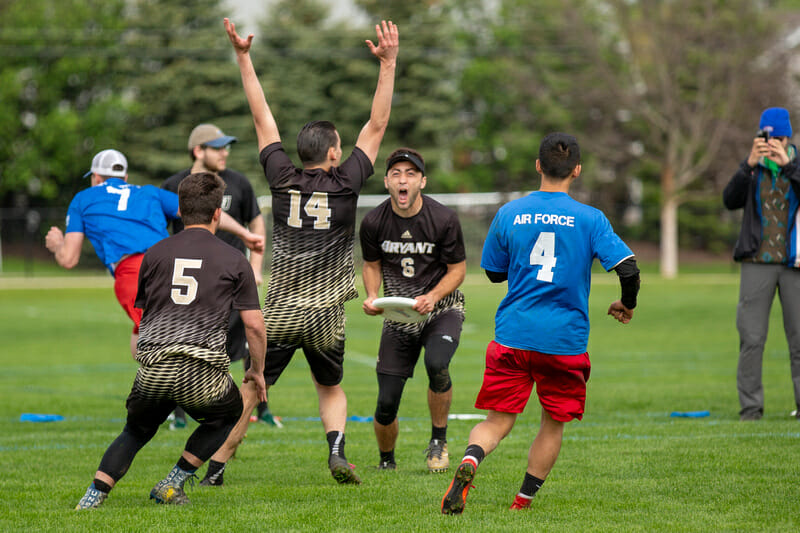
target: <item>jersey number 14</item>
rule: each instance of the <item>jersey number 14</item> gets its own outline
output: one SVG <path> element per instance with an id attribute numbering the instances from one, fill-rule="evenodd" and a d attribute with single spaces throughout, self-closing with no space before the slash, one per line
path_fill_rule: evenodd
<path id="1" fill-rule="evenodd" d="M 530 264 L 534 266 L 538 265 L 542 267 L 537 274 L 537 280 L 548 282 L 553 282 L 553 268 L 555 267 L 557 259 L 555 256 L 555 232 L 542 232 L 537 239 L 530 253 Z"/>
<path id="2" fill-rule="evenodd" d="M 313 192 L 303 208 L 304 213 L 315 220 L 312 228 L 324 230 L 330 229 L 330 219 L 333 211 L 328 207 L 328 195 L 324 192 Z M 300 191 L 294 190 L 289 190 L 290 200 L 290 210 L 286 225 L 296 228 L 302 228 L 301 209 L 301 201 L 302 199 Z"/>

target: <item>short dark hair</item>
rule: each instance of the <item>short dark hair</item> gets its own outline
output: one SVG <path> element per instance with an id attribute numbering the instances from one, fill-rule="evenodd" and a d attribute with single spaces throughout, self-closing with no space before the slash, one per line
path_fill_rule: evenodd
<path id="1" fill-rule="evenodd" d="M 212 220 L 215 210 L 221 206 L 223 195 L 226 185 L 224 181 L 217 174 L 208 172 L 200 172 L 189 175 L 180 182 L 178 189 L 180 214 L 184 226 L 203 224 L 209 224 Z"/>
<path id="2" fill-rule="evenodd" d="M 574 136 L 568 134 L 556 132 L 548 134 L 542 141 L 539 148 L 539 159 L 542 172 L 546 176 L 558 179 L 563 179 L 569 176 L 576 166 L 580 164 L 580 150 L 577 140 Z"/>
<path id="3" fill-rule="evenodd" d="M 298 134 L 297 139 L 297 147 L 298 155 L 304 166 L 321 163 L 326 160 L 328 149 L 337 145 L 337 134 L 336 129 L 333 123 L 329 121 L 313 121 L 304 125 Z"/>

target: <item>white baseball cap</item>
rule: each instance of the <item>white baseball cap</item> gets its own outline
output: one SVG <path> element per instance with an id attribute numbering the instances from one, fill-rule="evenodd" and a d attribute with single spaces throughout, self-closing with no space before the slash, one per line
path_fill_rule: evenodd
<path id="1" fill-rule="evenodd" d="M 112 149 L 106 149 L 96 154 L 93 159 L 90 170 L 82 177 L 86 178 L 95 173 L 108 177 L 126 177 L 128 164 L 124 155 L 119 151 Z"/>

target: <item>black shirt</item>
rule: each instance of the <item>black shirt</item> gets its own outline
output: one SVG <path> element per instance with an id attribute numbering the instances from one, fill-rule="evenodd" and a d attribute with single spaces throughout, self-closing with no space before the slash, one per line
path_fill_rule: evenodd
<path id="1" fill-rule="evenodd" d="M 233 309 L 242 310 L 259 309 L 259 298 L 252 269 L 242 254 L 203 228 L 190 228 L 154 244 L 145 254 L 140 271 L 135 306 L 144 310 L 140 328 L 137 360 L 145 367 L 177 354 L 205 360 L 213 366 L 228 371 L 229 359 L 225 349 L 229 317 Z"/>
<path id="2" fill-rule="evenodd" d="M 366 154 L 358 148 L 338 167 L 333 167 L 327 172 L 321 169 L 306 170 L 295 167 L 279 142 L 263 148 L 260 158 L 272 195 L 273 226 L 271 272 L 266 299 L 266 306 L 282 305 L 318 308 L 339 305 L 356 297 L 353 251 L 356 209 L 359 192 L 367 179 L 373 172 L 372 164 Z"/>
<path id="3" fill-rule="evenodd" d="M 380 261 L 384 283 L 384 296 L 414 297 L 429 292 L 447 272 L 447 265 L 459 263 L 465 260 L 465 249 L 461 227 L 455 211 L 422 194 L 423 204 L 421 210 L 414 216 L 405 218 L 393 213 L 390 198 L 366 214 L 360 226 L 360 240 L 364 261 Z"/>
<path id="4" fill-rule="evenodd" d="M 261 214 L 253 188 L 247 177 L 240 173 L 229 169 L 225 170 L 217 174 L 226 182 L 226 188 L 223 196 L 222 209 L 240 224 L 247 227 L 251 221 Z M 177 193 L 180 182 L 191 173 L 191 169 L 186 169 L 166 179 L 161 188 Z M 241 239 L 230 233 L 218 230 L 216 236 L 245 254 L 246 247 Z M 183 229 L 183 222 L 179 219 L 174 219 L 172 225 L 173 233 L 177 233 Z"/>

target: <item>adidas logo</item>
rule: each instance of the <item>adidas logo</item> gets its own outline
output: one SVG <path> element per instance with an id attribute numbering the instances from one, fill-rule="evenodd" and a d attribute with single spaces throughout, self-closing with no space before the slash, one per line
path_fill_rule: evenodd
<path id="1" fill-rule="evenodd" d="M 407 230 L 403 232 L 403 233 L 401 236 L 402 239 L 411 239 L 413 238 L 411 234 L 410 235 L 410 231 Z"/>

